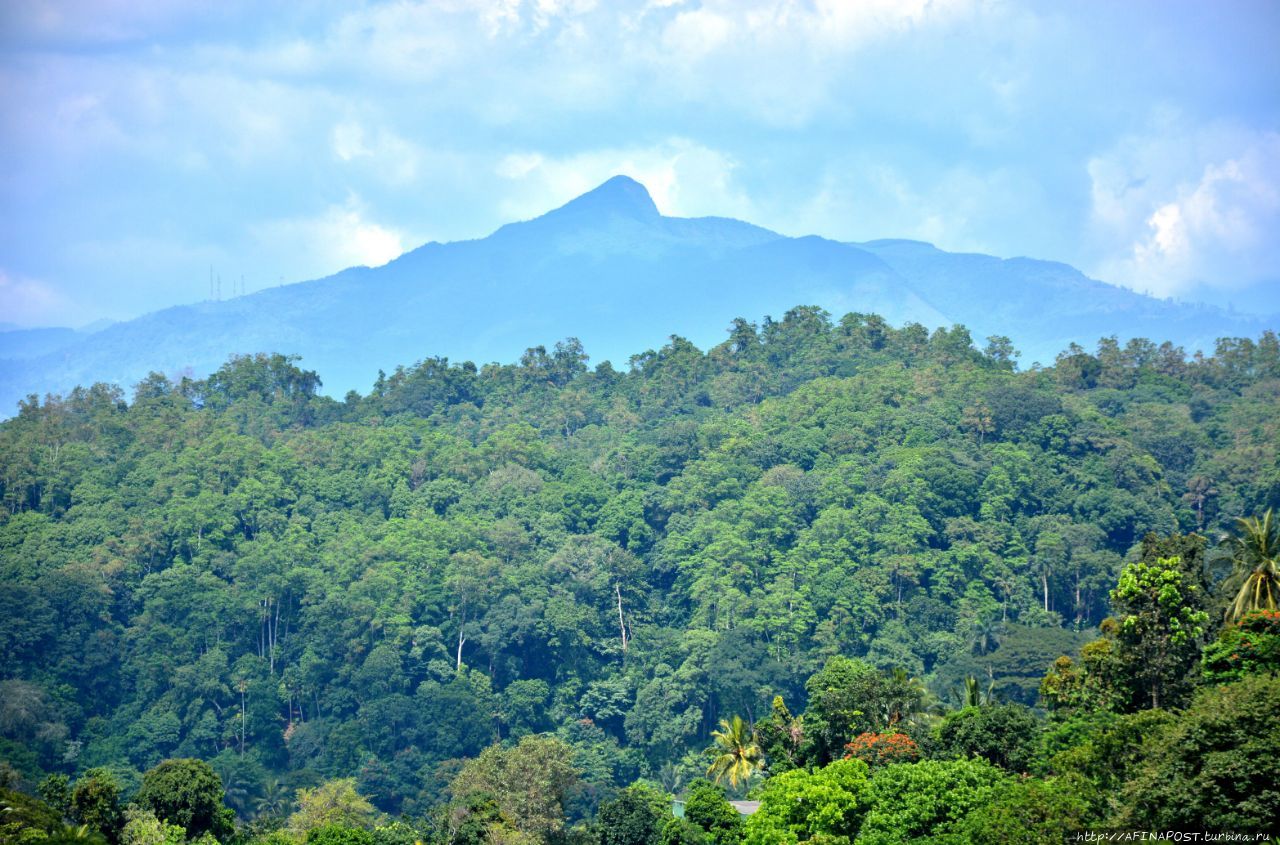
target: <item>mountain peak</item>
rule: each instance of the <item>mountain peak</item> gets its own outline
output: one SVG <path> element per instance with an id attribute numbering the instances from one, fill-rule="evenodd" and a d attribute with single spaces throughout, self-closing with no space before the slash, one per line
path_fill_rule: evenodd
<path id="1" fill-rule="evenodd" d="M 645 186 L 626 175 L 616 175 L 592 190 L 574 199 L 551 214 L 565 214 L 615 215 L 639 219 L 653 219 L 661 215 Z"/>

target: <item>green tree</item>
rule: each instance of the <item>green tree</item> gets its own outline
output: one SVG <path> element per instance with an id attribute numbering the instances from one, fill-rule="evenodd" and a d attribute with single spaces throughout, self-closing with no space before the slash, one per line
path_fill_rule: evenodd
<path id="1" fill-rule="evenodd" d="M 1081 796 L 1082 785 L 1070 779 L 1059 778 L 1046 781 L 1031 778 L 1012 781 L 988 802 L 975 808 L 957 827 L 962 841 L 971 845 L 1004 845 L 1015 842 L 1027 845 L 1055 845 L 1074 840 L 1077 835 L 1091 826 L 1088 805 Z"/>
<path id="2" fill-rule="evenodd" d="M 728 801 L 722 787 L 699 778 L 691 783 L 686 796 L 684 807 L 684 818 L 705 831 L 716 845 L 735 845 L 742 840 L 742 823 L 741 816 Z"/>
<path id="3" fill-rule="evenodd" d="M 1077 712 L 1052 723 L 1042 736 L 1042 747 L 1037 764 L 1041 774 L 1051 774 L 1066 780 L 1077 796 L 1087 804 L 1089 818 L 1100 821 L 1116 814 L 1124 801 L 1123 788 L 1145 764 L 1145 748 L 1158 737 L 1176 717 L 1166 710 L 1142 710 L 1135 713 L 1119 714 L 1102 710 Z"/>
<path id="4" fill-rule="evenodd" d="M 1280 783 L 1275 776 L 1275 761 L 1280 758 L 1280 678 L 1273 676 L 1251 676 L 1230 685 L 1202 688 L 1184 714 L 1147 745 L 1148 755 L 1137 774 L 1124 788 L 1119 825 L 1147 829 L 1274 834 L 1280 813 Z"/>
<path id="5" fill-rule="evenodd" d="M 1251 674 L 1280 674 L 1280 611 L 1259 610 L 1248 613 L 1235 625 L 1223 629 L 1216 640 L 1206 646 L 1203 656 L 1203 672 L 1205 680 L 1211 683 L 1221 683 L 1240 679 Z"/>
<path id="6" fill-rule="evenodd" d="M 101 832 L 110 842 L 117 842 L 124 820 L 120 797 L 120 790 L 114 777 L 106 769 L 96 768 L 87 771 L 76 781 L 70 803 L 70 817 L 75 821 Z"/>
<path id="7" fill-rule="evenodd" d="M 131 806 L 126 812 L 126 820 L 121 835 L 121 845 L 183 845 L 187 840 L 186 830 L 180 825 L 166 823 L 157 818 L 152 811 Z"/>
<path id="8" fill-rule="evenodd" d="M 740 783 L 747 784 L 763 765 L 763 754 L 756 741 L 753 729 L 740 717 L 735 715 L 729 720 L 721 720 L 720 729 L 711 733 L 714 744 L 707 752 L 714 758 L 706 773 L 716 784 L 728 779 L 730 786 L 736 788 Z"/>
<path id="9" fill-rule="evenodd" d="M 1133 699 L 1132 688 L 1116 637 L 1118 625 L 1114 619 L 1107 619 L 1101 627 L 1104 636 L 1081 647 L 1080 659 L 1078 663 L 1065 655 L 1058 657 L 1042 679 L 1039 692 L 1047 708 L 1056 714 L 1063 715 L 1079 711 L 1115 711 L 1125 708 Z"/>
<path id="10" fill-rule="evenodd" d="M 756 723 L 756 733 L 757 741 L 765 757 L 768 773 L 776 775 L 796 767 L 801 761 L 801 755 L 804 743 L 803 723 L 801 718 L 793 717 L 781 696 L 775 696 L 772 701 L 770 715 Z"/>
<path id="11" fill-rule="evenodd" d="M 42 800 L 57 811 L 63 816 L 67 816 L 70 810 L 72 791 L 69 777 L 64 774 L 51 774 L 42 781 L 37 790 Z"/>
<path id="12" fill-rule="evenodd" d="M 18 843 L 39 840 L 63 828 L 63 817 L 57 810 L 42 801 L 8 788 L 3 768 L 0 766 L 0 841 Z"/>
<path id="13" fill-rule="evenodd" d="M 958 833 L 961 824 L 972 810 L 988 805 L 1006 786 L 1008 780 L 1002 772 L 983 759 L 946 761 L 929 760 L 908 764 L 895 764 L 879 770 L 871 781 L 868 796 L 870 808 L 864 818 L 858 838 L 859 845 L 886 845 L 913 841 L 927 837 Z"/>
<path id="14" fill-rule="evenodd" d="M 371 803 L 357 791 L 355 778 L 343 778 L 328 781 L 312 789 L 300 789 L 297 795 L 297 809 L 288 819 L 288 828 L 301 838 L 309 835 L 312 830 L 333 825 L 344 827 L 370 829 L 378 818 L 378 813 Z"/>
<path id="15" fill-rule="evenodd" d="M 234 813 L 223 805 L 223 786 L 221 780 L 207 762 L 194 759 L 175 759 L 162 762 L 144 774 L 142 785 L 136 800 L 138 805 L 152 811 L 160 821 L 182 827 L 189 838 L 196 839 L 207 832 L 222 841 L 234 833 Z"/>
<path id="16" fill-rule="evenodd" d="M 942 757 L 980 757 L 1010 772 L 1025 772 L 1030 769 L 1039 744 L 1040 723 L 1029 708 L 1018 703 L 992 706 L 968 707 L 947 715 L 939 726 L 936 753 Z"/>
<path id="17" fill-rule="evenodd" d="M 490 746 L 474 759 L 466 761 L 450 786 L 455 802 L 466 802 L 483 795 L 493 796 L 502 818 L 520 832 L 544 841 L 559 834 L 565 827 L 565 803 L 569 790 L 578 782 L 579 773 L 573 762 L 573 749 L 560 740 L 552 736 L 526 735 L 513 747 Z"/>
<path id="18" fill-rule="evenodd" d="M 338 824 L 330 824 L 315 828 L 307 832 L 306 845 L 376 845 L 374 834 L 368 830 L 356 827 L 350 827 Z"/>
<path id="19" fill-rule="evenodd" d="M 1187 582 L 1178 558 L 1161 558 L 1151 563 L 1137 561 L 1126 567 L 1110 596 L 1120 622 L 1118 637 L 1121 648 L 1121 658 L 1140 689 L 1148 695 L 1151 708 L 1156 708 L 1176 702 L 1187 686 L 1188 673 L 1199 657 L 1200 642 L 1208 616 L 1204 611 L 1197 610 L 1199 587 Z"/>
<path id="20" fill-rule="evenodd" d="M 750 845 L 778 845 L 804 842 L 853 843 L 869 805 L 868 766 L 860 760 L 840 760 L 812 772 L 796 769 L 772 777 L 764 784 L 760 796 L 761 803 L 757 812 L 748 818 L 745 827 L 745 844 Z"/>
<path id="21" fill-rule="evenodd" d="M 660 845 L 713 845 L 707 834 L 702 828 L 683 818 L 671 818 L 666 821 L 662 829 L 660 840 Z"/>
<path id="22" fill-rule="evenodd" d="M 651 787 L 640 785 L 634 785 L 621 791 L 616 798 L 601 804 L 597 817 L 598 845 L 658 845 L 661 839 L 664 824 L 670 816 L 671 800 L 669 796 Z"/>
<path id="23" fill-rule="evenodd" d="M 882 727 L 875 715 L 881 680 L 879 672 L 866 663 L 837 655 L 828 660 L 824 667 L 806 682 L 809 704 L 804 715 L 805 735 L 807 743 L 806 758 L 811 763 L 824 764 L 841 757 L 845 744 L 860 733 Z"/>

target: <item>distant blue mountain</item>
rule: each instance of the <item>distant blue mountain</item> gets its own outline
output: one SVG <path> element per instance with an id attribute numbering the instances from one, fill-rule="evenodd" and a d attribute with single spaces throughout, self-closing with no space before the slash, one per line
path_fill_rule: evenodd
<path id="1" fill-rule="evenodd" d="M 227 301 L 169 308 L 89 334 L 51 338 L 49 348 L 15 355 L 0 337 L 0 408 L 12 411 L 18 398 L 105 380 L 129 387 L 149 373 L 205 375 L 234 353 L 297 352 L 333 396 L 368 388 L 380 370 L 438 355 L 457 361 L 514 361 L 527 347 L 578 336 L 593 360 L 625 365 L 631 355 L 661 345 L 674 332 L 704 347 L 723 341 L 732 318 L 780 317 L 797 304 L 818 304 L 838 316 L 850 311 L 880 314 L 895 325 L 914 320 L 930 327 L 963 322 L 978 342 L 993 334 L 1009 335 L 1023 352 L 1022 362 L 1048 362 L 1072 340 L 1090 348 L 1101 336 L 1143 336 L 1208 350 L 1218 336 L 1255 336 L 1276 322 L 1158 300 L 1087 278 L 1069 266 L 1041 261 L 946 253 L 927 244 L 897 239 L 850 245 L 816 237 L 789 238 L 745 222 L 722 218 L 674 218 L 661 215 L 645 187 L 621 175 L 535 220 L 506 225 L 484 239 L 422 246 L 379 268 L 354 267 L 322 279 L 270 289 Z"/>

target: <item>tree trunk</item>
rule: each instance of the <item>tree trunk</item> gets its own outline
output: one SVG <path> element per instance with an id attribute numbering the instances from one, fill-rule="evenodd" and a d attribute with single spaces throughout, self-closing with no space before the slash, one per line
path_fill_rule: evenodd
<path id="1" fill-rule="evenodd" d="M 622 650 L 625 655 L 628 644 L 628 640 L 627 633 L 623 611 L 623 606 L 619 583 L 615 583 L 615 594 L 617 598 L 617 607 L 619 619 Z"/>
<path id="2" fill-rule="evenodd" d="M 464 633 L 466 617 L 465 610 L 461 613 L 459 624 L 457 647 L 456 671 L 460 671 L 462 664 L 462 652 L 465 641 Z"/>

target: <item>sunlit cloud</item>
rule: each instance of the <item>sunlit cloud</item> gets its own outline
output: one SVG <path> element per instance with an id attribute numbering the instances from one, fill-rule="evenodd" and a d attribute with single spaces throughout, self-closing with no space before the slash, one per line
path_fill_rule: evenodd
<path id="1" fill-rule="evenodd" d="M 744 191 L 735 184 L 733 176 L 736 165 L 731 156 L 684 139 L 675 138 L 651 147 L 591 150 L 568 156 L 558 157 L 526 152 L 508 155 L 498 162 L 494 172 L 513 183 L 500 210 L 504 216 L 515 219 L 526 219 L 559 205 L 595 187 L 614 175 L 627 175 L 645 185 L 660 211 L 670 216 L 725 216 L 732 210 L 750 217 L 751 203 Z"/>
<path id="2" fill-rule="evenodd" d="M 1280 231 L 1280 133 L 1220 128 L 1197 132 L 1177 132 L 1146 139 L 1128 139 L 1119 152 L 1090 161 L 1095 237 L 1109 245 L 1110 252 L 1100 261 L 1099 273 L 1111 281 L 1162 296 L 1177 296 L 1204 285 L 1229 290 L 1243 287 L 1276 272 L 1280 251 L 1274 232 Z"/>
<path id="3" fill-rule="evenodd" d="M 266 252 L 292 254 L 303 278 L 328 274 L 342 268 L 360 265 L 373 267 L 382 265 L 402 254 L 409 243 L 405 233 L 369 218 L 368 211 L 358 197 L 352 196 L 341 206 L 331 206 L 318 215 L 312 217 L 266 221 L 255 226 L 254 235 Z"/>

